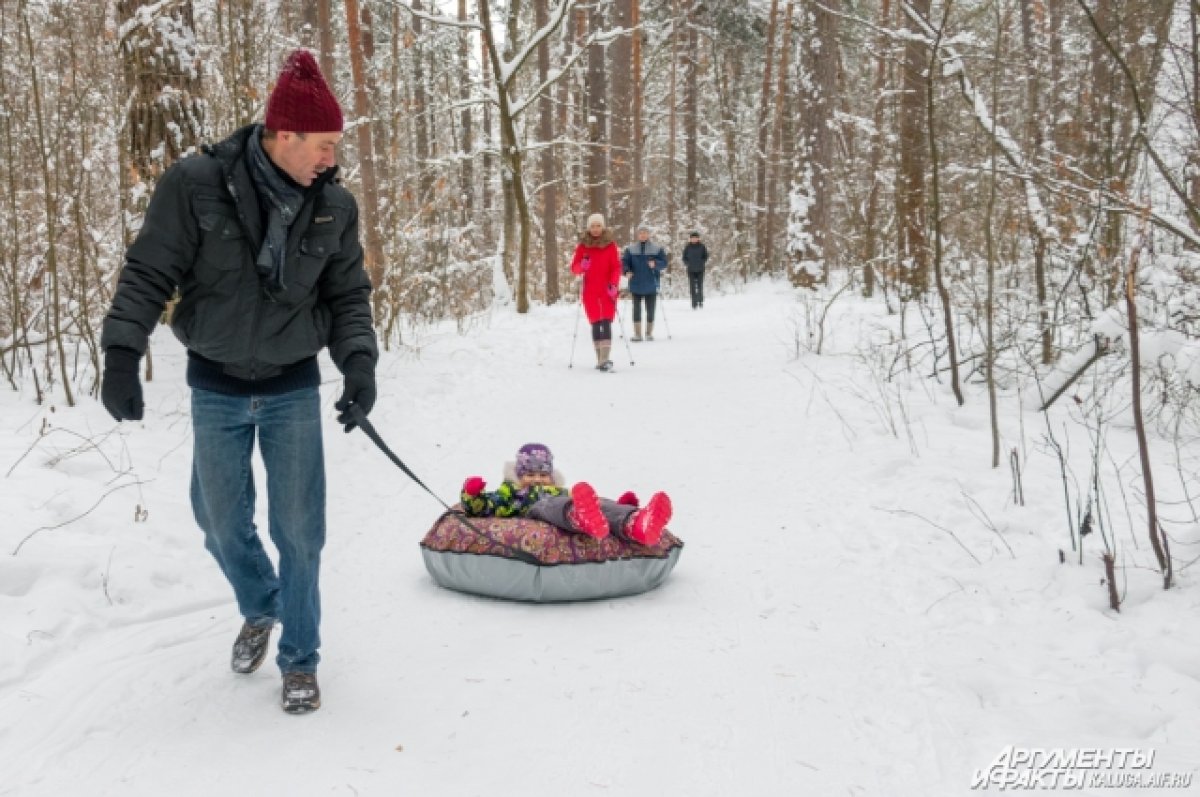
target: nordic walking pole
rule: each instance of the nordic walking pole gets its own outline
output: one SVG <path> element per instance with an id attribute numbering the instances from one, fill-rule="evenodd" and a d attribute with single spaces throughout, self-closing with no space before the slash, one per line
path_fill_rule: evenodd
<path id="1" fill-rule="evenodd" d="M 669 322 L 666 310 L 665 294 L 660 293 L 658 298 L 662 300 L 659 305 L 659 308 L 662 313 L 664 324 L 666 327 L 668 334 L 668 339 L 673 339 Z"/>
<path id="2" fill-rule="evenodd" d="M 576 344 L 578 335 L 579 323 L 582 311 L 582 297 L 580 294 L 580 299 L 577 305 L 577 312 L 574 329 L 571 352 L 568 368 L 573 368 L 573 361 L 576 348 Z"/>
<path id="3" fill-rule="evenodd" d="M 630 360 L 630 365 L 633 366 L 635 365 L 628 339 L 625 335 L 623 326 L 622 315 L 619 311 L 619 305 L 616 306 L 614 314 L 619 326 L 621 337 L 625 340 L 625 344 Z"/>

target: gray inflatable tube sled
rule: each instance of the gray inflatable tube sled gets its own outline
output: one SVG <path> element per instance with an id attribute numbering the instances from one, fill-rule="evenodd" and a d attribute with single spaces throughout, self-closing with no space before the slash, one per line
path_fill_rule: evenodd
<path id="1" fill-rule="evenodd" d="M 525 518 L 469 518 L 471 528 L 460 520 L 457 513 L 444 513 L 420 543 L 425 564 L 436 584 L 456 591 L 504 599 L 535 602 L 559 602 L 602 599 L 641 593 L 659 586 L 675 568 L 684 543 L 666 530 L 657 546 L 647 547 L 611 535 L 603 541 L 564 531 L 542 521 Z"/>

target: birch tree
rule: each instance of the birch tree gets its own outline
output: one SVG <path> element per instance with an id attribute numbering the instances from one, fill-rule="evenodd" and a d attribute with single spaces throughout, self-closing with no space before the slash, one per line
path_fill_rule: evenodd
<path id="1" fill-rule="evenodd" d="M 574 0 L 559 0 L 550 13 L 548 21 L 523 42 L 508 41 L 508 51 L 513 54 L 507 58 L 502 56 L 491 21 L 491 11 L 487 0 L 480 0 L 479 8 L 482 38 L 485 46 L 494 86 L 493 100 L 496 105 L 501 136 L 501 158 L 507 181 L 511 186 L 511 200 L 506 193 L 506 201 L 513 201 L 519 225 L 516 301 L 518 312 L 523 313 L 529 310 L 528 277 L 529 254 L 532 223 L 524 174 L 524 152 L 523 139 L 518 130 L 522 115 L 549 86 L 542 83 L 527 95 L 516 96 L 517 80 L 540 45 L 560 27 L 573 6 Z M 515 36 L 517 26 L 510 24 L 507 29 L 510 37 Z M 561 78 L 561 71 L 554 79 Z"/>

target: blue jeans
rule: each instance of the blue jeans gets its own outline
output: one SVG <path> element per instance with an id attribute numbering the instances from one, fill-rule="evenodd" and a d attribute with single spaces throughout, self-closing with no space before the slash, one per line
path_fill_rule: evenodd
<path id="1" fill-rule="evenodd" d="M 241 615 L 252 625 L 269 625 L 281 620 L 283 628 L 276 662 L 283 672 L 315 672 L 318 664 L 320 605 L 318 580 L 320 557 L 325 538 L 325 478 L 318 388 L 306 388 L 279 395 L 235 396 L 193 388 L 192 396 L 194 446 L 191 497 L 195 519 L 206 535 L 205 544 L 232 585 Z M 279 553 L 278 576 L 265 551 L 253 520 L 256 495 L 251 460 L 256 432 L 267 476 L 269 534 Z"/>

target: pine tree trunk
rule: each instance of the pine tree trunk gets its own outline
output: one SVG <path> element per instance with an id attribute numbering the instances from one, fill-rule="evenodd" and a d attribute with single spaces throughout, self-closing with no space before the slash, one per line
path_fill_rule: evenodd
<path id="1" fill-rule="evenodd" d="M 636 29 L 640 22 L 640 0 L 630 0 L 632 11 L 631 23 L 634 28 L 631 51 L 632 61 L 632 81 L 633 91 L 631 153 L 632 166 L 631 203 L 631 217 L 636 224 L 643 222 L 644 184 L 643 146 L 644 142 L 643 120 L 644 88 L 642 84 L 642 32 Z"/>
<path id="2" fill-rule="evenodd" d="M 474 135 L 471 109 L 468 105 L 471 97 L 470 81 L 462 78 L 459 89 L 459 99 L 463 106 L 460 112 L 460 117 L 462 157 L 460 163 L 460 224 L 465 227 L 472 221 L 474 190 Z M 470 31 L 462 30 L 459 34 L 459 69 L 463 76 L 470 75 Z M 458 19 L 464 22 L 468 19 L 467 10 L 467 0 L 458 0 Z"/>
<path id="3" fill-rule="evenodd" d="M 415 125 L 414 155 L 418 172 L 418 200 L 424 224 L 431 223 L 431 212 L 433 204 L 433 175 L 430 165 L 431 157 L 428 80 L 422 59 L 423 49 L 420 45 L 420 40 L 423 30 L 423 20 L 415 13 L 412 17 L 412 28 L 414 39 L 412 58 L 413 66 L 413 113 Z M 415 12 L 424 11 L 422 0 L 412 0 L 412 7 Z"/>
<path id="4" fill-rule="evenodd" d="M 589 130 L 588 123 L 587 72 L 586 59 L 580 59 L 573 68 L 575 73 L 571 82 L 573 103 L 565 103 L 560 113 L 570 117 L 570 110 L 574 109 L 574 115 L 570 121 L 573 137 L 586 138 Z M 576 148 L 576 154 L 571 160 L 571 166 L 567 191 L 568 196 L 582 195 L 586 182 L 586 163 L 590 161 L 590 147 Z M 580 51 L 585 47 L 588 25 L 588 13 L 586 9 L 577 7 L 575 11 L 575 25 L 573 35 L 575 48 Z M 576 211 L 576 215 L 586 216 L 589 211 L 582 213 Z M 564 131 L 568 129 L 568 123 L 561 126 Z"/>
<path id="5" fill-rule="evenodd" d="M 332 87 L 336 76 L 334 57 L 334 38 L 332 9 L 330 0 L 316 0 L 317 12 L 319 23 L 319 60 L 322 72 Z"/>
<path id="6" fill-rule="evenodd" d="M 232 123 L 236 128 L 249 124 L 253 121 L 260 104 L 257 97 L 253 71 L 254 49 L 253 32 L 254 17 L 253 0 L 229 0 L 216 6 L 216 27 L 219 33 L 219 52 L 224 82 L 229 88 Z"/>
<path id="7" fill-rule="evenodd" d="M 494 134 L 491 103 L 485 102 L 482 106 L 483 111 L 481 145 L 485 151 L 481 158 L 480 194 L 481 208 L 480 219 L 483 239 L 487 241 L 493 240 L 494 224 L 493 213 L 494 205 L 494 183 L 493 176 L 495 156 L 490 152 L 496 145 Z M 489 63 L 489 55 L 485 38 L 481 34 L 481 64 Z"/>
<path id="8" fill-rule="evenodd" d="M 1189 118 L 1194 129 L 1200 130 L 1200 8 L 1197 3 L 1190 3 L 1188 11 L 1190 53 L 1188 58 L 1189 62 L 1191 82 L 1189 109 Z M 1191 173 L 1188 192 L 1193 205 L 1200 208 L 1200 140 L 1194 140 L 1188 155 L 1188 169 Z M 1193 232 L 1200 233 L 1200 221 L 1190 219 Z M 1196 247 L 1187 247 L 1195 252 Z"/>
<path id="9" fill-rule="evenodd" d="M 1045 23 L 1045 11 L 1042 0 L 1021 0 L 1021 26 L 1025 57 L 1025 81 L 1027 110 L 1026 133 L 1028 152 L 1039 153 L 1043 151 L 1043 128 L 1041 76 L 1043 60 L 1041 56 L 1042 45 L 1046 37 L 1035 16 Z M 1053 361 L 1052 332 L 1050 325 L 1047 288 L 1046 260 L 1047 244 L 1045 237 L 1031 216 L 1028 221 L 1032 245 L 1035 285 L 1038 307 L 1038 321 L 1041 343 L 1041 362 L 1048 365 Z"/>
<path id="10" fill-rule="evenodd" d="M 605 214 L 607 221 L 608 199 L 608 101 L 605 59 L 605 48 L 599 44 L 592 44 L 589 48 L 587 59 L 588 133 L 589 149 L 587 176 L 589 187 L 589 212 Z M 589 31 L 594 34 L 604 29 L 603 13 L 598 9 L 593 9 L 589 16 Z"/>
<path id="11" fill-rule="evenodd" d="M 823 272 L 818 278 L 819 282 L 826 283 L 830 266 L 838 262 L 837 240 L 833 233 L 834 175 L 836 152 L 835 136 L 837 127 L 835 101 L 841 94 L 839 65 L 842 61 L 839 51 L 838 18 L 837 13 L 841 11 L 843 0 L 829 0 L 824 4 L 815 4 L 813 11 L 817 36 L 821 48 L 814 68 L 819 104 L 813 108 L 812 118 L 817 121 L 816 129 L 812 131 L 814 146 L 814 205 L 812 217 L 814 239 L 824 265 Z"/>
<path id="12" fill-rule="evenodd" d="M 813 43 L 802 47 L 802 77 L 797 88 L 803 102 L 801 120 L 803 148 L 799 154 L 800 163 L 792 165 L 792 192 L 803 195 L 803 214 L 798 207 L 792 209 L 793 223 L 790 227 L 801 227 L 804 234 L 796 241 L 788 239 L 792 263 L 791 278 L 794 286 L 810 288 L 826 281 L 828 268 L 835 255 L 831 224 L 833 153 L 834 100 L 838 95 L 838 65 L 839 61 L 835 12 L 840 11 L 840 0 L 826 0 L 826 4 L 814 3 L 801 11 L 805 18 L 802 40 Z"/>
<path id="13" fill-rule="evenodd" d="M 697 222 L 697 210 L 699 191 L 698 165 L 699 157 L 699 119 L 698 115 L 699 95 L 699 44 L 696 13 L 696 0 L 690 0 L 687 9 L 686 27 L 687 37 L 687 68 L 684 103 L 684 117 L 686 148 L 686 177 L 685 188 L 688 226 L 695 226 Z"/>
<path id="14" fill-rule="evenodd" d="M 517 285 L 517 301 L 519 312 L 525 312 L 521 307 L 522 303 L 528 306 L 526 265 L 519 252 L 519 226 L 521 222 L 517 194 L 518 168 L 514 168 L 514 153 L 510 150 L 518 145 L 515 136 L 515 120 L 506 117 L 505 104 L 512 99 L 507 97 L 499 102 L 497 123 L 499 127 L 501 156 L 499 162 L 503 207 L 502 261 L 505 274 L 509 282 Z M 521 0 L 509 0 L 505 22 L 505 61 L 512 61 L 516 47 L 517 23 Z M 498 93 L 505 93 L 507 89 L 497 77 Z M 514 131 L 511 141 L 508 136 L 510 128 Z M 495 48 L 494 39 L 489 47 Z"/>
<path id="15" fill-rule="evenodd" d="M 372 125 L 367 121 L 356 126 L 359 162 L 362 179 L 363 191 L 360 228 L 365 231 L 366 246 L 364 253 L 364 264 L 372 285 L 377 288 L 383 284 L 384 260 L 379 225 L 379 205 L 372 131 Z M 346 0 L 345 7 L 350 56 L 354 88 L 354 115 L 361 120 L 369 120 L 370 116 L 367 70 L 364 63 L 359 8 L 357 0 Z"/>
<path id="16" fill-rule="evenodd" d="M 675 186 L 676 148 L 678 132 L 677 107 L 678 103 L 677 86 L 679 39 L 681 23 L 679 5 L 680 0 L 672 0 L 672 20 L 669 87 L 668 112 L 667 161 L 667 174 L 666 179 L 668 231 L 671 240 L 676 240 L 678 235 L 676 194 Z"/>
<path id="17" fill-rule="evenodd" d="M 632 151 L 633 131 L 632 126 L 633 84 L 631 71 L 632 61 L 632 34 L 626 33 L 616 38 L 608 48 L 612 58 L 611 69 L 610 144 L 610 170 L 609 225 L 620 240 L 632 239 L 632 219 L 630 193 L 632 189 Z M 613 0 L 614 26 L 628 30 L 633 26 L 633 0 Z"/>
<path id="18" fill-rule="evenodd" d="M 398 163 L 388 157 L 393 130 L 386 115 L 376 110 L 370 121 L 364 122 L 372 127 L 372 148 L 376 182 L 377 232 L 385 229 L 383 214 L 385 192 L 380 190 L 379 186 L 393 185 L 397 178 L 392 174 Z M 369 5 L 361 5 L 361 44 L 364 65 L 376 65 L 374 25 L 374 19 Z M 365 77 L 369 101 L 375 103 L 376 109 L 385 103 L 384 93 L 379 89 L 378 74 L 383 70 L 372 68 L 366 72 Z"/>
<path id="19" fill-rule="evenodd" d="M 741 75 L 741 52 L 731 47 L 722 65 L 715 40 L 712 46 L 715 81 L 721 115 L 725 147 L 726 165 L 730 182 L 730 211 L 734 226 L 734 262 L 738 264 L 743 282 L 748 279 L 747 233 L 741 198 L 737 157 L 737 128 L 734 110 L 733 86 Z"/>
<path id="20" fill-rule="evenodd" d="M 898 282 L 902 288 L 902 297 L 908 299 L 922 295 L 928 288 L 929 255 L 926 234 L 925 178 L 929 145 L 926 139 L 926 107 L 924 72 L 927 65 L 925 49 L 915 22 L 902 14 L 911 39 L 905 42 L 901 82 L 902 95 L 899 105 L 899 166 L 895 190 Z M 924 19 L 929 19 L 930 0 L 911 0 L 911 7 Z"/>
<path id="21" fill-rule="evenodd" d="M 889 60 L 887 54 L 889 40 L 886 33 L 881 32 L 876 39 L 877 53 L 872 102 L 873 109 L 872 120 L 873 131 L 871 137 L 868 172 L 870 183 L 865 211 L 863 265 L 863 296 L 873 297 L 878 275 L 877 267 L 878 243 L 879 238 L 877 233 L 878 221 L 879 196 L 882 183 L 880 176 L 885 138 L 884 129 L 885 90 L 887 82 Z M 879 28 L 886 31 L 891 24 L 890 0 L 881 0 Z"/>
<path id="22" fill-rule="evenodd" d="M 548 89 L 539 100 L 539 137 L 543 146 L 541 153 L 543 255 L 546 303 L 553 304 L 560 299 L 558 266 L 559 252 L 556 229 L 558 213 L 558 188 L 555 161 L 556 148 L 548 143 L 554 140 L 553 101 Z M 538 47 L 537 62 L 539 84 L 544 84 L 549 74 L 550 56 L 550 46 L 548 37 Z M 548 23 L 548 0 L 535 0 L 535 25 L 540 30 Z"/>
<path id="23" fill-rule="evenodd" d="M 778 14 L 778 0 L 771 0 L 764 58 L 764 74 L 759 105 L 758 132 L 756 156 L 757 164 L 755 202 L 756 242 L 756 273 L 761 273 L 769 266 L 768 249 L 769 234 L 767 220 L 769 151 L 771 139 L 770 110 L 771 104 L 765 100 L 772 93 L 772 72 L 774 65 L 774 51 Z"/>
<path id="24" fill-rule="evenodd" d="M 789 115 L 789 64 L 792 47 L 792 23 L 794 8 L 792 0 L 788 0 L 780 39 L 778 76 L 774 102 L 775 116 L 768 156 L 770 167 L 767 177 L 765 220 L 764 264 L 769 273 L 775 273 L 775 242 L 777 231 L 776 212 L 779 177 L 784 167 L 781 156 L 786 148 L 790 150 L 791 140 L 787 126 Z M 789 168 L 790 162 L 785 162 Z"/>

